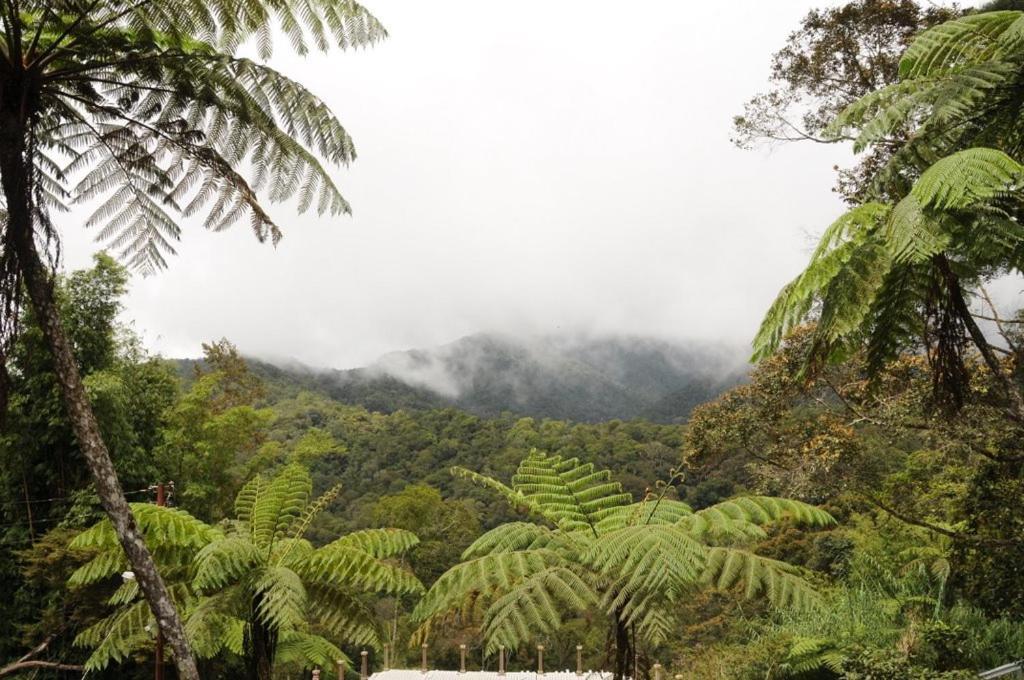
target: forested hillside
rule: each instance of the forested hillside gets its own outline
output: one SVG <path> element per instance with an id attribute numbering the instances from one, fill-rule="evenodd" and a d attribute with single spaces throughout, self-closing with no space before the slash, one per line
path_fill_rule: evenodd
<path id="1" fill-rule="evenodd" d="M 131 272 L 110 253 L 97 253 L 88 268 L 61 273 L 46 256 L 59 238 L 48 209 L 110 193 L 93 218 L 131 266 L 159 269 L 179 232 L 164 209 L 191 215 L 208 203 L 207 226 L 219 230 L 247 212 L 260 240 L 281 236 L 258 196 L 269 182 L 273 200 L 339 212 L 349 209 L 316 156 L 341 164 L 354 158 L 351 142 L 325 104 L 298 84 L 234 52 L 254 36 L 266 58 L 279 28 L 298 52 L 317 47 L 368 45 L 386 33 L 357 3 L 166 3 L 148 8 L 109 3 L 49 5 L 13 0 L 0 7 L 0 160 L 0 558 L 0 678 L 145 678 L 175 669 L 181 679 L 355 679 L 359 664 L 416 668 L 426 648 L 433 667 L 455 669 L 466 649 L 469 669 L 493 669 L 506 651 L 510 670 L 534 668 L 542 645 L 548 667 L 604 669 L 619 680 L 965 680 L 1024 655 L 1024 261 L 1024 11 L 1005 1 L 980 10 L 883 0 L 858 0 L 808 13 L 772 60 L 771 83 L 734 120 L 737 144 L 853 141 L 858 165 L 839 172 L 836 190 L 848 204 L 764 313 L 742 381 L 728 351 L 627 337 L 578 339 L 471 336 L 443 348 L 397 353 L 354 371 L 317 371 L 247 360 L 227 338 L 202 343 L 203 357 L 173 361 L 149 352 L 123 313 Z M 46 152 L 74 158 L 64 169 Z M 238 174 L 251 161 L 254 186 Z"/>
<path id="2" fill-rule="evenodd" d="M 367 367 L 347 370 L 317 369 L 290 364 L 250 361 L 254 370 L 282 387 L 294 386 L 323 392 L 337 401 L 385 412 L 407 409 L 454 407 L 485 417 L 497 417 L 506 412 L 527 416 L 590 422 L 638 418 L 667 423 L 684 421 L 692 408 L 737 383 L 746 372 L 741 348 L 696 343 L 670 342 L 638 337 L 557 337 L 516 338 L 500 335 L 476 334 L 437 348 L 387 354 Z"/>

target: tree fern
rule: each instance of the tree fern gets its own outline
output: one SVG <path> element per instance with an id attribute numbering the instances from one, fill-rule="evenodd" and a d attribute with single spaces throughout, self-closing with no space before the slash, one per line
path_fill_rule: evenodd
<path id="1" fill-rule="evenodd" d="M 560 629 L 570 617 L 589 612 L 602 614 L 617 633 L 614 639 L 631 647 L 641 640 L 652 645 L 661 643 L 676 626 L 682 600 L 701 587 L 741 588 L 747 595 L 764 596 L 781 607 L 806 607 L 813 598 L 813 589 L 786 565 L 737 550 L 736 544 L 766 536 L 763 525 L 785 521 L 824 525 L 834 521 L 827 513 L 802 503 L 767 497 L 737 498 L 695 513 L 687 504 L 668 498 L 650 498 L 635 504 L 606 471 L 595 470 L 592 465 L 532 451 L 522 462 L 509 485 L 461 469 L 454 473 L 494 490 L 533 520 L 508 523 L 487 531 L 464 552 L 463 561 L 444 573 L 420 600 L 412 615 L 419 624 L 418 639 L 426 639 L 442 626 L 479 624 L 486 639 L 486 651 L 491 654 L 500 646 L 515 648 Z M 625 650 L 619 650 L 617 676 L 625 675 Z M 715 540 L 723 540 L 729 547 L 716 548 Z M 733 569 L 739 559 L 745 570 Z"/>
<path id="2" fill-rule="evenodd" d="M 327 105 L 302 85 L 261 63 L 239 56 L 245 48 L 254 48 L 262 63 L 272 55 L 275 32 L 298 53 L 371 45 L 387 35 L 380 23 L 358 2 L 319 0 L 20 0 L 0 6 L 0 133 L 0 168 L 4 190 L 0 202 L 0 363 L 13 344 L 23 291 L 41 322 L 73 428 L 106 510 L 113 516 L 144 593 L 156 611 L 183 679 L 199 678 L 181 626 L 146 547 L 130 519 L 128 506 L 84 389 L 50 284 L 53 253 L 59 253 L 60 233 L 50 215 L 76 205 L 93 209 L 85 224 L 105 246 L 137 270 L 149 273 L 166 266 L 187 220 L 215 232 L 246 221 L 259 241 L 277 242 L 283 233 L 266 205 L 292 200 L 295 211 L 335 215 L 351 211 L 329 171 L 356 158 L 352 140 Z"/>
<path id="3" fill-rule="evenodd" d="M 412 573 L 391 561 L 415 546 L 419 540 L 406 530 L 378 529 L 355 532 L 316 549 L 303 535 L 315 516 L 337 496 L 337 487 L 311 501 L 309 471 L 293 463 L 270 477 L 256 477 L 244 486 L 236 500 L 237 519 L 213 529 L 182 511 L 150 505 L 139 505 L 140 524 L 186 614 L 185 629 L 197 656 L 210 657 L 226 653 L 303 666 L 330 662 L 329 669 L 340 657 L 339 642 L 379 647 L 380 637 L 374 615 L 360 596 L 379 593 L 404 594 L 421 592 L 422 586 Z M 116 590 L 110 601 L 116 610 L 79 636 L 77 643 L 93 649 L 87 667 L 100 670 L 153 643 L 153 619 L 131 580 Z M 108 523 L 102 522 L 76 537 L 74 546 L 98 552 L 70 577 L 74 586 L 96 583 L 119 573 L 126 563 Z M 259 640 L 277 639 L 275 647 L 260 646 Z M 257 628 L 270 635 L 253 635 Z"/>
<path id="4" fill-rule="evenodd" d="M 889 204 L 883 226 L 858 242 L 853 236 L 837 244 L 834 228 L 828 229 L 802 275 L 785 287 L 766 314 L 755 341 L 755 359 L 772 354 L 792 327 L 818 316 L 817 342 L 808 367 L 820 358 L 840 357 L 852 347 L 867 345 L 871 370 L 875 373 L 902 348 L 918 349 L 925 336 L 936 366 L 964 366 L 964 343 L 950 339 L 966 330 L 1015 420 L 1024 420 L 1024 396 L 1006 372 L 972 316 L 967 302 L 972 287 L 1007 272 L 1019 271 L 1024 262 L 1021 147 L 1024 119 L 1020 115 L 1019 93 L 1024 84 L 1024 12 L 1000 11 L 967 15 L 926 30 L 913 41 L 900 62 L 899 81 L 862 97 L 844 110 L 827 130 L 827 135 L 855 137 L 855 152 L 876 144 L 884 145 L 891 159 L 871 178 L 869 195 L 878 203 Z M 936 397 L 958 407 L 966 389 L 963 370 L 936 371 Z"/>
<path id="5" fill-rule="evenodd" d="M 1019 189 L 1024 168 L 1002 151 L 989 148 L 972 148 L 954 153 L 940 160 L 924 171 L 913 187 L 910 194 L 922 207 L 931 207 L 939 211 L 964 209 Z"/>

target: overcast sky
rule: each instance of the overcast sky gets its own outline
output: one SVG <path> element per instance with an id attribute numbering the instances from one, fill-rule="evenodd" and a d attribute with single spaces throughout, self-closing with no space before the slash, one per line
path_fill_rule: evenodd
<path id="1" fill-rule="evenodd" d="M 834 164 L 848 162 L 845 149 L 811 144 L 753 152 L 737 150 L 729 142 L 731 119 L 748 96 L 766 87 L 770 57 L 812 4 L 806 0 L 709 2 L 554 0 L 516 2 L 365 0 L 390 31 L 390 38 L 373 49 L 299 59 L 281 48 L 272 65 L 303 81 L 331 105 L 354 138 L 360 158 L 335 176 L 355 211 L 351 218 L 295 217 L 286 205 L 271 209 L 286 233 L 278 248 L 258 244 L 244 223 L 223 234 L 189 226 L 168 272 L 133 280 L 125 311 L 150 348 L 170 356 L 197 355 L 201 341 L 225 336 L 249 354 L 295 358 L 314 365 L 348 367 L 367 363 L 386 351 L 435 345 L 478 331 L 543 333 L 576 330 L 746 342 L 778 289 L 801 268 L 809 252 L 809 236 L 818 234 L 843 208 L 831 191 Z M 75 215 L 65 231 L 65 266 L 82 267 L 96 248 Z"/>

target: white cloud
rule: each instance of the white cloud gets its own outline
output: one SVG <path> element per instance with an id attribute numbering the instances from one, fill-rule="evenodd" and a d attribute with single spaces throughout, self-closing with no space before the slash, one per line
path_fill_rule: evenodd
<path id="1" fill-rule="evenodd" d="M 848 158 L 843 149 L 802 144 L 766 153 L 738 151 L 729 144 L 731 119 L 747 97 L 766 86 L 769 58 L 812 3 L 751 0 L 730 3 L 616 2 L 605 0 L 532 0 L 521 2 L 366 0 L 392 32 L 389 40 L 374 49 L 299 59 L 282 47 L 273 64 L 325 97 L 355 138 L 360 159 L 336 175 L 355 212 L 353 218 L 296 217 L 287 206 L 274 207 L 286 237 L 277 249 L 258 244 L 243 224 L 218 235 L 190 226 L 169 271 L 134 283 L 127 311 L 152 347 L 171 355 L 196 354 L 203 340 L 226 335 L 248 353 L 294 357 L 310 364 L 344 367 L 366 363 L 389 350 L 434 345 L 480 330 L 540 333 L 574 330 L 733 340 L 749 338 L 777 290 L 798 271 L 806 256 L 806 232 L 818 232 L 842 210 L 831 191 L 833 165 Z M 68 266 L 81 266 L 95 247 L 76 225 L 66 231 Z"/>

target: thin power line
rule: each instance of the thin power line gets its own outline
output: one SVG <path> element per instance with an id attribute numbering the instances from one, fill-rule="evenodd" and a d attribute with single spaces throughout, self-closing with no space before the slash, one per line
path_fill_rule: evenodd
<path id="1" fill-rule="evenodd" d="M 48 498 L 23 500 L 12 500 L 0 501 L 0 505 L 19 506 L 23 506 L 27 504 L 36 504 L 60 501 L 70 501 L 74 499 L 74 496 L 57 496 Z M 152 489 L 146 488 L 133 490 L 123 492 L 125 496 L 136 495 L 143 493 L 150 493 Z"/>

